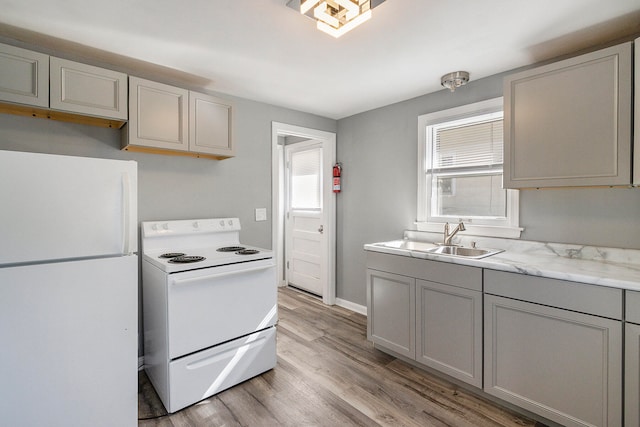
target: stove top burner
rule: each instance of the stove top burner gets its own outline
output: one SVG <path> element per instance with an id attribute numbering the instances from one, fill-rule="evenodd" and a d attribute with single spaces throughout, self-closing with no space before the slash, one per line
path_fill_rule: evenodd
<path id="1" fill-rule="evenodd" d="M 243 255 L 250 255 L 257 254 L 261 251 L 253 249 L 243 249 L 238 251 L 237 250 L 236 254 Z"/>
<path id="2" fill-rule="evenodd" d="M 217 249 L 218 252 L 235 252 L 245 250 L 245 247 L 239 246 L 229 246 L 225 247 L 222 247 Z"/>
<path id="3" fill-rule="evenodd" d="M 168 263 L 181 263 L 179 264 L 190 263 L 199 262 L 204 260 L 207 258 L 200 256 L 192 256 L 183 255 L 175 257 L 169 259 Z"/>
<path id="4" fill-rule="evenodd" d="M 186 255 L 183 253 L 175 252 L 171 252 L 169 253 L 165 253 L 159 256 L 159 258 L 173 258 L 182 256 Z"/>

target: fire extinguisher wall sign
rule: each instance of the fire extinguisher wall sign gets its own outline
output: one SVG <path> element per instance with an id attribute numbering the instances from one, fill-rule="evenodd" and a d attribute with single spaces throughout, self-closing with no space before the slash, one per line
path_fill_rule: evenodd
<path id="1" fill-rule="evenodd" d="M 341 163 L 336 163 L 333 167 L 333 192 L 338 194 L 341 190 Z"/>

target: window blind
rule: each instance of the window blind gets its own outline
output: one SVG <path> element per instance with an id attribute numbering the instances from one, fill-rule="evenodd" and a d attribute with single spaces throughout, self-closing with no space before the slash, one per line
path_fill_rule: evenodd
<path id="1" fill-rule="evenodd" d="M 295 209 L 321 209 L 321 151 L 319 148 L 292 153 L 290 162 L 291 172 L 291 207 Z"/>
<path id="2" fill-rule="evenodd" d="M 459 124 L 444 123 L 432 127 L 432 151 L 431 155 L 432 163 L 429 171 L 434 173 L 459 169 L 471 168 L 476 169 L 484 167 L 489 168 L 502 165 L 503 161 L 503 118 L 468 124 Z"/>

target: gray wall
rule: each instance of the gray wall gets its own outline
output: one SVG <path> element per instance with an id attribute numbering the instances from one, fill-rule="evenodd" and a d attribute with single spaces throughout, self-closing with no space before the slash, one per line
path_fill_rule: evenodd
<path id="1" fill-rule="evenodd" d="M 235 101 L 235 117 L 234 138 L 237 145 L 237 154 L 235 158 L 218 161 L 185 157 L 177 157 L 120 151 L 120 130 L 67 123 L 29 117 L 0 114 L 0 150 L 26 151 L 92 157 L 135 160 L 138 164 L 139 220 L 183 219 L 217 217 L 239 217 L 242 226 L 241 241 L 260 247 L 271 248 L 271 122 L 275 121 L 334 132 L 338 124 L 334 120 L 242 99 L 218 95 Z M 268 221 L 255 223 L 253 210 L 258 207 L 267 208 Z M 142 338 L 138 350 L 142 356 Z M 140 320 L 139 331 L 143 330 Z"/>
<path id="2" fill-rule="evenodd" d="M 365 306 L 365 256 L 362 244 L 401 238 L 404 229 L 415 229 L 417 181 L 417 117 L 423 114 L 502 96 L 502 80 L 506 73 L 475 81 L 453 93 L 444 90 L 346 118 L 338 122 L 337 158 L 343 163 L 343 190 L 338 200 L 337 297 Z M 521 239 L 530 240 L 640 249 L 640 189 L 578 189 L 526 190 L 520 192 L 520 225 L 525 228 Z"/>

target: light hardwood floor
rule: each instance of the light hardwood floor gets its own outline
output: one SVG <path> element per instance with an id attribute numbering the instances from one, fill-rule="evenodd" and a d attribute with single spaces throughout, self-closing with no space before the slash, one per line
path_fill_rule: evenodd
<path id="1" fill-rule="evenodd" d="M 167 414 L 144 373 L 139 374 L 139 426 L 332 426 L 512 426 L 541 426 L 439 378 L 373 348 L 372 343 L 366 340 L 366 317 L 342 308 L 325 306 L 317 299 L 286 287 L 279 290 L 279 318 L 277 340 L 278 363 L 274 369 L 192 406 L 170 415 Z"/>

